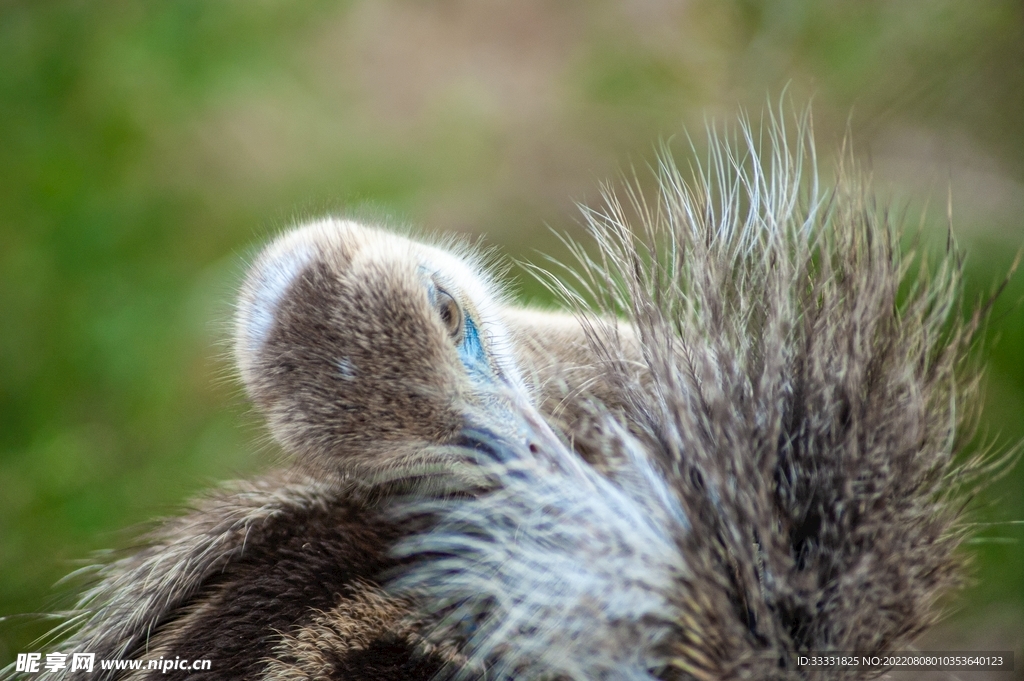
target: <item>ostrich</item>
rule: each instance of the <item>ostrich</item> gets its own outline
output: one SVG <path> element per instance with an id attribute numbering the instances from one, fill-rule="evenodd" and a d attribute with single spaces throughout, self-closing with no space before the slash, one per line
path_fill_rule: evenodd
<path id="1" fill-rule="evenodd" d="M 964 456 L 977 377 L 967 352 L 983 315 L 962 316 L 959 260 L 951 247 L 930 265 L 901 252 L 899 226 L 874 205 L 864 178 L 846 161 L 830 186 L 821 182 L 806 124 L 792 137 L 775 121 L 763 150 L 748 125 L 734 139 L 712 139 L 707 167 L 688 179 L 665 155 L 653 195 L 634 187 L 584 214 L 596 248 L 575 247 L 579 265 L 561 276 L 540 273 L 567 304 L 561 313 L 518 308 L 502 293 L 479 254 L 450 240 L 428 244 L 370 225 L 330 217 L 303 225 L 272 242 L 250 267 L 236 308 L 235 357 L 245 390 L 291 461 L 273 473 L 211 491 L 187 514 L 165 521 L 140 549 L 99 568 L 68 622 L 62 649 L 139 662 L 136 669 L 95 670 L 81 678 L 338 679 L 798 679 L 866 677 L 869 669 L 801 667 L 799 654 L 829 650 L 876 652 L 904 648 L 937 618 L 937 601 L 961 582 L 962 500 L 991 470 L 992 460 Z M 184 668 L 181 661 L 210 660 L 210 669 Z"/>

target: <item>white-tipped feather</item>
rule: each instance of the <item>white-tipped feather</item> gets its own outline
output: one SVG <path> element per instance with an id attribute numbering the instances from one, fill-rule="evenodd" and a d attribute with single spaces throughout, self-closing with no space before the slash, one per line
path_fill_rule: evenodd
<path id="1" fill-rule="evenodd" d="M 433 636 L 464 640 L 463 652 L 469 660 L 457 677 L 473 678 L 487 668 L 488 678 L 653 679 L 650 672 L 668 663 L 660 648 L 676 627 L 671 594 L 677 581 L 687 574 L 685 557 L 681 554 L 676 539 L 687 530 L 687 521 L 674 495 L 647 460 L 639 443 L 610 419 L 604 425 L 615 432 L 628 461 L 614 481 L 603 477 L 567 450 L 549 446 L 539 459 L 524 447 L 503 452 L 504 463 L 499 464 L 481 454 L 477 458 L 492 492 L 453 504 L 449 502 L 414 504 L 412 511 L 437 514 L 439 520 L 431 532 L 410 537 L 396 549 L 402 557 L 430 556 L 395 584 L 396 589 L 411 596 L 439 618 Z"/>

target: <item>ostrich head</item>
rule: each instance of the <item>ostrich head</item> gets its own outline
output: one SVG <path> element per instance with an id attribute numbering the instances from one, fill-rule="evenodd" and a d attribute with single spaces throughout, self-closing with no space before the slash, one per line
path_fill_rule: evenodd
<path id="1" fill-rule="evenodd" d="M 488 436 L 557 446 L 557 441 L 536 412 L 514 356 L 513 338 L 502 319 L 503 295 L 469 251 L 430 246 L 350 221 L 327 219 L 293 230 L 270 245 L 256 261 L 247 278 L 237 307 L 235 349 L 240 374 L 253 401 L 266 417 L 272 434 L 301 461 L 323 471 L 350 471 L 375 478 L 409 478 L 444 459 L 444 445 L 477 443 Z"/>

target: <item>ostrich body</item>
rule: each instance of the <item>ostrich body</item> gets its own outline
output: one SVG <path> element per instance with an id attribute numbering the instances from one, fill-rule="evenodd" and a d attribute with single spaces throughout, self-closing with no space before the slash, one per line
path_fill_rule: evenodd
<path id="1" fill-rule="evenodd" d="M 976 321 L 960 322 L 958 265 L 950 252 L 910 283 L 897 229 L 872 204 L 855 173 L 841 172 L 835 187 L 820 191 L 811 147 L 802 130 L 792 150 L 777 126 L 764 158 L 745 127 L 739 147 L 713 141 L 708 171 L 688 184 L 669 161 L 660 166 L 659 193 L 648 201 L 636 190 L 586 214 L 599 254 L 581 251 L 574 286 L 551 277 L 571 308 L 560 313 L 521 309 L 507 302 L 471 250 L 426 244 L 358 223 L 326 218 L 277 238 L 256 261 L 241 292 L 234 349 L 246 391 L 293 463 L 261 479 L 235 483 L 200 500 L 192 512 L 164 523 L 143 549 L 99 569 L 97 583 L 83 596 L 64 650 L 143 661 L 141 670 L 97 673 L 89 678 L 164 679 L 148 660 L 210 659 L 209 672 L 171 671 L 170 676 L 218 679 L 777 679 L 860 678 L 865 670 L 799 668 L 798 653 L 829 650 L 876 652 L 904 647 L 936 618 L 936 600 L 959 582 L 959 495 L 979 469 L 962 458 L 964 404 L 977 382 L 963 361 Z"/>

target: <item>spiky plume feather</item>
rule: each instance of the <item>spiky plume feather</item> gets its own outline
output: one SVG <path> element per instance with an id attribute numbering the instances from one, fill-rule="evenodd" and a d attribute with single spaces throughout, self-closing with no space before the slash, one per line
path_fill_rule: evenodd
<path id="1" fill-rule="evenodd" d="M 486 671 L 495 678 L 806 678 L 822 672 L 795 669 L 798 651 L 884 651 L 903 647 L 936 619 L 938 598 L 958 584 L 961 562 L 957 521 L 963 487 L 975 480 L 980 463 L 961 459 L 977 377 L 968 365 L 969 346 L 980 315 L 965 321 L 961 307 L 961 267 L 955 250 L 949 248 L 934 265 L 900 249 L 901 227 L 872 201 L 865 179 L 847 157 L 840 161 L 833 186 L 821 187 L 808 116 L 787 132 L 783 117 L 772 117 L 763 131 L 743 123 L 731 136 L 712 134 L 706 162 L 688 182 L 667 153 L 657 165 L 658 189 L 652 198 L 630 182 L 622 196 L 609 191 L 603 208 L 584 212 L 599 255 L 578 247 L 574 286 L 550 276 L 547 280 L 583 318 L 607 379 L 623 394 L 624 411 L 614 414 L 595 406 L 594 428 L 571 435 L 607 458 L 608 480 L 560 452 L 502 451 L 484 445 L 474 461 L 490 475 L 490 492 L 413 508 L 440 516 L 435 531 L 406 541 L 401 551 L 422 560 L 396 587 L 417 597 L 437 619 L 435 636 L 462 639 L 470 663 L 461 675 Z M 627 317 L 640 343 L 627 348 L 613 317 Z M 830 670 L 829 678 L 856 677 L 858 670 Z"/>

